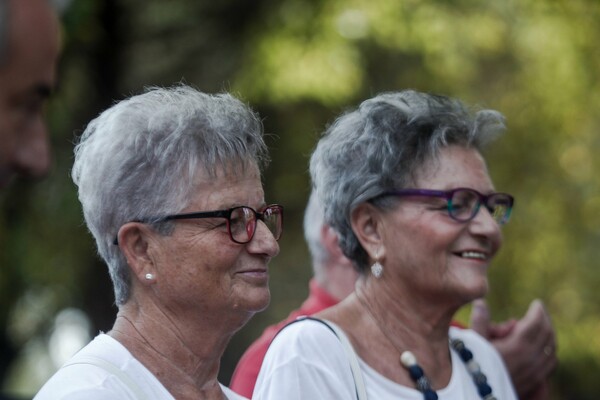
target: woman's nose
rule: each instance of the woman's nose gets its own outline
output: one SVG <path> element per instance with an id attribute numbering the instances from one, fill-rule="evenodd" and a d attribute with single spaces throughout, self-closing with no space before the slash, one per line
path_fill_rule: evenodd
<path id="1" fill-rule="evenodd" d="M 249 251 L 266 254 L 270 257 L 276 256 L 279 252 L 279 245 L 273 234 L 262 220 L 258 220 L 255 233 L 253 239 L 248 243 Z"/>

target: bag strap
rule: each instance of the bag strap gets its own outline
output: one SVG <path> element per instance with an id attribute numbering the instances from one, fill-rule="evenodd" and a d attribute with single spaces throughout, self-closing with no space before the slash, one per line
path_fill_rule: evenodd
<path id="1" fill-rule="evenodd" d="M 278 334 L 287 327 L 295 323 L 305 320 L 310 320 L 321 323 L 334 333 L 341 343 L 350 365 L 356 390 L 357 400 L 368 400 L 368 399 L 357 355 L 347 336 L 341 328 L 334 323 L 330 321 L 308 316 L 302 316 L 284 326 L 278 333 Z"/>
<path id="2" fill-rule="evenodd" d="M 128 375 L 114 364 L 101 358 L 92 356 L 79 356 L 74 360 L 67 362 L 63 367 L 75 365 L 90 365 L 95 366 L 115 376 L 128 388 L 134 393 L 136 399 L 141 400 L 146 400 L 148 397 L 137 383 Z"/>

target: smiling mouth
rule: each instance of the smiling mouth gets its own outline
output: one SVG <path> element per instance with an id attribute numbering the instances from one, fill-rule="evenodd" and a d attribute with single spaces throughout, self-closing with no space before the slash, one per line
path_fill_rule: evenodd
<path id="1" fill-rule="evenodd" d="M 487 254 L 482 252 L 470 251 L 466 251 L 462 252 L 456 253 L 459 257 L 469 259 L 487 260 L 488 258 Z"/>
<path id="2" fill-rule="evenodd" d="M 268 270 L 266 269 L 251 269 L 253 270 L 249 270 L 239 271 L 238 274 L 240 274 L 244 276 L 253 276 L 257 277 L 264 276 L 268 276 Z"/>

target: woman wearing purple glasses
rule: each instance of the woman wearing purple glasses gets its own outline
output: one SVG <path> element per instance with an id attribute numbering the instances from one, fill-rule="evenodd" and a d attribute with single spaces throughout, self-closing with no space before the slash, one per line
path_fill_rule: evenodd
<path id="1" fill-rule="evenodd" d="M 470 330 L 451 327 L 451 319 L 460 307 L 485 295 L 488 289 L 487 269 L 502 243 L 501 227 L 510 217 L 513 199 L 509 194 L 496 192 L 481 153 L 482 147 L 504 130 L 503 117 L 497 111 L 483 110 L 472 115 L 458 100 L 411 91 L 383 94 L 362 103 L 358 109 L 341 116 L 324 134 L 311 158 L 310 169 L 316 191 L 324 207 L 327 222 L 336 229 L 343 252 L 361 273 L 354 294 L 339 304 L 317 315 L 318 319 L 304 319 L 289 325 L 273 341 L 262 367 L 253 397 L 259 399 L 394 399 L 513 400 L 516 396 L 506 369 L 497 351 L 483 338 Z"/>
<path id="2" fill-rule="evenodd" d="M 56 373 L 37 395 L 36 399 L 79 399 L 83 400 L 148 399 L 241 399 L 217 381 L 221 356 L 233 334 L 269 303 L 268 262 L 279 252 L 278 241 L 282 230 L 282 206 L 265 204 L 260 170 L 266 165 L 266 151 L 260 119 L 243 103 L 227 94 L 208 95 L 182 85 L 167 89 L 155 88 L 114 105 L 89 124 L 75 150 L 73 173 L 87 225 L 94 237 L 100 254 L 106 263 L 113 282 L 118 313 L 112 331 L 98 336 Z"/>

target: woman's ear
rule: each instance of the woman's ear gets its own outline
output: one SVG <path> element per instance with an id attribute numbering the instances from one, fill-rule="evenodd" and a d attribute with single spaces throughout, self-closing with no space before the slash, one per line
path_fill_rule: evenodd
<path id="1" fill-rule="evenodd" d="M 124 224 L 119 230 L 118 235 L 118 244 L 122 252 L 125 257 L 133 275 L 137 277 L 140 282 L 149 282 L 156 279 L 156 268 L 149 250 L 152 242 L 151 239 L 153 232 L 149 226 L 145 224 L 134 222 Z"/>
<path id="2" fill-rule="evenodd" d="M 351 226 L 360 243 L 365 250 L 374 258 L 376 254 L 381 255 L 381 249 L 383 249 L 382 234 L 383 222 L 381 212 L 370 203 L 362 203 L 351 212 Z"/>

